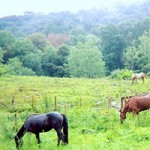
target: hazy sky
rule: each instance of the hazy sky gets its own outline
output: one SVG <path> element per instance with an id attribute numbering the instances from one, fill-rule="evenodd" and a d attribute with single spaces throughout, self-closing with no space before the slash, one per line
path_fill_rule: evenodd
<path id="1" fill-rule="evenodd" d="M 67 11 L 76 12 L 79 10 L 83 9 L 100 8 L 106 6 L 113 7 L 115 3 L 116 4 L 121 3 L 125 4 L 129 3 L 145 1 L 146 0 L 1 0 L 0 7 L 0 17 L 2 17 L 12 15 L 21 15 L 25 13 L 23 12 L 30 11 L 37 13 L 39 12 L 42 13 L 54 12 Z"/>

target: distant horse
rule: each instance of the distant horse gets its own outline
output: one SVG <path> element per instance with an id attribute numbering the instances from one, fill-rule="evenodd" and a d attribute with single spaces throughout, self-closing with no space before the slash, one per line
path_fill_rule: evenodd
<path id="1" fill-rule="evenodd" d="M 131 79 L 132 81 L 132 85 L 135 81 L 137 84 L 137 79 L 141 78 L 144 84 L 144 82 L 146 77 L 146 73 L 145 75 L 142 71 L 141 73 L 137 73 L 132 75 Z"/>
<path id="2" fill-rule="evenodd" d="M 61 114 L 58 112 L 50 112 L 52 113 L 42 114 L 35 114 L 31 115 L 27 118 L 22 126 L 19 131 L 14 138 L 15 138 L 16 148 L 19 148 L 21 145 L 21 139 L 27 131 L 28 132 L 35 133 L 38 144 L 40 144 L 40 137 L 39 133 L 42 132 L 46 132 L 52 130 L 50 129 L 54 129 L 57 133 L 58 139 L 58 143 L 57 145 L 59 146 L 61 140 L 65 143 L 63 144 L 68 144 L 68 122 L 67 118 L 65 114 Z M 61 129 L 63 128 L 63 134 L 61 130 Z"/>
<path id="3" fill-rule="evenodd" d="M 150 108 L 150 95 L 147 95 L 143 96 L 137 96 L 129 98 L 129 99 L 125 104 L 122 110 L 120 110 L 120 119 L 122 124 L 124 119 L 125 121 L 126 117 L 126 113 L 129 112 L 129 113 L 132 112 L 134 114 L 139 114 L 139 112 L 146 110 Z"/>

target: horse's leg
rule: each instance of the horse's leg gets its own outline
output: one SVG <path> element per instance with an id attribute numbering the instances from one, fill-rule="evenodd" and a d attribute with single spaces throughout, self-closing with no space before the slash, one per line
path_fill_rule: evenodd
<path id="1" fill-rule="evenodd" d="M 57 146 L 61 145 L 60 144 L 61 139 L 64 143 L 65 138 L 62 132 L 61 133 L 61 129 L 55 129 L 57 133 L 58 138 L 58 142 Z"/>
<path id="2" fill-rule="evenodd" d="M 132 79 L 132 84 L 137 83 L 137 79 L 138 78 L 134 77 Z"/>
<path id="3" fill-rule="evenodd" d="M 35 133 L 38 145 L 39 143 L 40 145 L 40 137 L 39 133 Z"/>
<path id="4" fill-rule="evenodd" d="M 134 80 L 133 78 L 132 81 L 132 85 L 134 81 Z"/>
<path id="5" fill-rule="evenodd" d="M 144 84 L 144 77 L 141 77 L 141 78 Z"/>
<path id="6" fill-rule="evenodd" d="M 138 119 L 139 121 L 139 112 L 137 112 Z"/>
<path id="7" fill-rule="evenodd" d="M 136 80 L 136 84 L 137 82 L 137 76 L 135 80 Z"/>
<path id="8" fill-rule="evenodd" d="M 139 121 L 139 110 L 134 110 L 133 113 L 134 118 L 136 116 L 138 119 Z"/>

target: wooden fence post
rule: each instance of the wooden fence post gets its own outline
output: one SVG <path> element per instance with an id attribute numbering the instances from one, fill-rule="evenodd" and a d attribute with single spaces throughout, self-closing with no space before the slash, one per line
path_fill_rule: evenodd
<path id="1" fill-rule="evenodd" d="M 34 108 L 34 96 L 32 96 L 32 111 Z"/>
<path id="2" fill-rule="evenodd" d="M 54 109 L 56 112 L 57 108 L 57 97 L 55 95 L 54 105 Z"/>
<path id="3" fill-rule="evenodd" d="M 108 108 L 110 109 L 111 108 L 112 98 L 111 96 L 108 100 Z"/>
<path id="4" fill-rule="evenodd" d="M 15 112 L 14 117 L 14 124 L 16 131 L 17 129 L 17 114 Z"/>
<path id="5" fill-rule="evenodd" d="M 124 102 L 125 97 L 121 97 L 121 110 L 122 110 Z"/>
<path id="6" fill-rule="evenodd" d="M 66 108 L 67 110 L 66 105 L 67 104 L 64 105 L 65 113 L 66 115 Z"/>
<path id="7" fill-rule="evenodd" d="M 14 113 L 15 109 L 15 96 L 13 96 L 12 99 L 12 110 Z"/>
<path id="8" fill-rule="evenodd" d="M 82 98 L 80 98 L 80 108 L 82 105 Z"/>

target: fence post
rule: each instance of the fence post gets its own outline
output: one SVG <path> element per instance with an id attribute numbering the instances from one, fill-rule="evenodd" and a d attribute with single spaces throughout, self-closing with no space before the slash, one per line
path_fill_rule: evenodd
<path id="1" fill-rule="evenodd" d="M 14 125 L 17 132 L 17 114 L 15 112 L 14 117 Z"/>
<path id="2" fill-rule="evenodd" d="M 14 113 L 15 109 L 15 96 L 13 96 L 12 99 L 12 110 Z"/>
<path id="3" fill-rule="evenodd" d="M 80 108 L 82 105 L 82 98 L 80 98 Z"/>
<path id="4" fill-rule="evenodd" d="M 110 110 L 111 106 L 112 98 L 111 96 L 108 100 L 108 107 Z"/>
<path id="5" fill-rule="evenodd" d="M 122 110 L 125 97 L 121 97 L 121 110 Z"/>
<path id="6" fill-rule="evenodd" d="M 66 108 L 67 110 L 66 105 L 67 104 L 64 105 L 65 113 L 66 115 Z"/>
<path id="7" fill-rule="evenodd" d="M 57 108 L 57 97 L 55 95 L 54 105 L 54 109 L 56 112 Z"/>
<path id="8" fill-rule="evenodd" d="M 32 111 L 34 108 L 34 96 L 32 94 Z"/>

